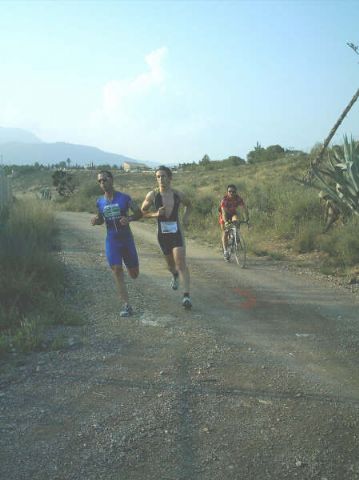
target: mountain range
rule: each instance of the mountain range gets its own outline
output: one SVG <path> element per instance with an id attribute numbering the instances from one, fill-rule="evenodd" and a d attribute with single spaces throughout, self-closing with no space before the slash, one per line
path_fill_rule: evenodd
<path id="1" fill-rule="evenodd" d="M 98 165 L 111 165 L 121 166 L 124 162 L 135 163 L 139 163 L 143 165 L 142 161 L 122 155 L 104 151 L 94 147 L 63 142 L 48 143 L 44 142 L 30 131 L 17 128 L 10 128 L 0 127 L 0 160 L 2 164 L 11 165 L 30 165 L 37 162 L 44 165 L 52 164 L 56 164 L 70 159 L 72 165 L 86 166 L 91 164 Z M 151 165 L 151 162 L 145 162 L 146 164 Z"/>

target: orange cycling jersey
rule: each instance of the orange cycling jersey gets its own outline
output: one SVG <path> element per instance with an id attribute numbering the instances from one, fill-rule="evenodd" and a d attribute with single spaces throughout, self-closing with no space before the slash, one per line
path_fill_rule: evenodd
<path id="1" fill-rule="evenodd" d="M 233 215 L 235 215 L 238 207 L 244 207 L 245 205 L 244 200 L 238 194 L 230 198 L 227 194 L 224 196 L 220 204 L 219 211 L 220 215 L 219 216 L 219 223 L 224 225 L 225 221 L 230 220 Z M 226 211 L 228 217 L 229 218 L 223 219 L 222 214 L 222 208 Z"/>

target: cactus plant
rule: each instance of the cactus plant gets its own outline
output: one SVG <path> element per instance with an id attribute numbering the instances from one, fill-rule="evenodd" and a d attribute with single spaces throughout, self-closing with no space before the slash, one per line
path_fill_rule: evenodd
<path id="1" fill-rule="evenodd" d="M 344 205 L 350 208 L 353 213 L 359 216 L 359 143 L 355 142 L 353 138 L 349 141 L 346 135 L 344 139 L 343 149 L 333 149 L 328 155 L 327 162 L 320 166 L 318 165 L 312 166 L 314 176 L 317 180 L 320 187 L 339 207 Z"/>

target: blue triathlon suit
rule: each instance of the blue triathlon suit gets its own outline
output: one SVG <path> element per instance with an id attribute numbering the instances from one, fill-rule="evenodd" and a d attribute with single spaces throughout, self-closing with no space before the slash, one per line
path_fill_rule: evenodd
<path id="1" fill-rule="evenodd" d="M 107 259 L 110 266 L 117 265 L 121 265 L 123 261 L 127 268 L 131 268 L 138 267 L 139 263 L 136 249 L 132 233 L 130 229 L 129 225 L 124 226 L 120 225 L 120 217 L 127 216 L 131 201 L 131 197 L 129 195 L 116 191 L 111 201 L 103 197 L 98 198 L 97 203 L 98 213 L 104 218 L 107 229 L 107 234 L 105 243 L 105 247 Z"/>
<path id="2" fill-rule="evenodd" d="M 172 253 L 173 248 L 180 247 L 184 247 L 184 242 L 182 234 L 180 230 L 178 219 L 178 212 L 180 203 L 180 199 L 177 193 L 174 192 L 174 204 L 173 209 L 169 217 L 158 217 L 158 241 L 162 251 L 164 255 L 168 255 Z M 163 206 L 162 197 L 159 191 L 155 196 L 154 202 L 156 210 Z M 169 223 L 176 224 L 175 228 L 176 232 L 174 233 L 164 233 L 166 230 L 164 225 Z"/>

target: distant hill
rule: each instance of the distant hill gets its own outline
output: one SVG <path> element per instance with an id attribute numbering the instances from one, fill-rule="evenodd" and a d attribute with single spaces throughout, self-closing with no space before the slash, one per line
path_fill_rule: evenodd
<path id="1" fill-rule="evenodd" d="M 30 165 L 37 162 L 44 165 L 52 164 L 56 164 L 62 161 L 71 160 L 71 165 L 85 166 L 90 164 L 101 165 L 106 164 L 120 166 L 123 162 L 132 163 L 145 163 L 143 162 L 123 155 L 106 152 L 95 147 L 93 147 L 62 142 L 50 143 L 46 143 L 41 140 L 30 132 L 21 129 L 0 127 L 0 155 L 3 164 L 10 165 Z"/>
<path id="2" fill-rule="evenodd" d="M 42 140 L 32 133 L 26 130 L 21 129 L 17 128 L 10 128 L 0 127 L 0 144 L 11 142 L 24 143 L 42 143 Z"/>
<path id="3" fill-rule="evenodd" d="M 121 166 L 123 162 L 142 163 L 135 159 L 121 155 L 106 152 L 94 147 L 59 142 L 57 143 L 45 143 L 33 144 L 12 142 L 14 143 L 4 143 L 0 145 L 0 154 L 2 154 L 2 163 L 9 165 L 16 165 L 33 164 L 37 162 L 44 165 L 52 164 L 56 164 L 62 161 L 67 161 L 68 157 L 71 161 L 71 165 L 85 166 L 90 164 L 101 165 L 107 164 Z"/>

